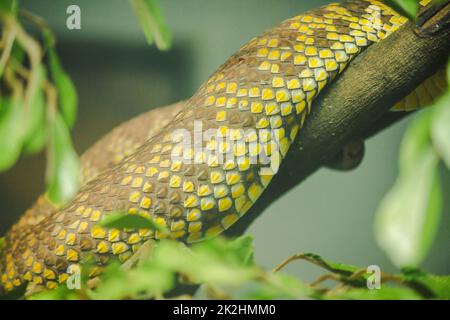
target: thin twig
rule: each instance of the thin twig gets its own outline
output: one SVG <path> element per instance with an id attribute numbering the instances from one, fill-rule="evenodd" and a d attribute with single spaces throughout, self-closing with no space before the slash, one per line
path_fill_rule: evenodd
<path id="1" fill-rule="evenodd" d="M 46 34 L 50 37 L 50 41 L 49 45 L 54 46 L 56 41 L 55 35 L 53 31 L 48 24 L 43 18 L 39 16 L 34 14 L 27 10 L 21 10 L 20 12 L 20 16 L 29 21 L 35 25 L 41 30 L 44 35 Z"/>
<path id="2" fill-rule="evenodd" d="M 334 274 L 330 273 L 332 274 L 325 274 L 319 277 L 308 285 L 312 288 L 314 288 L 319 284 L 327 280 L 333 280 L 338 282 L 341 283 L 342 279 L 343 278 L 338 275 Z"/>
<path id="3" fill-rule="evenodd" d="M 272 271 L 274 273 L 275 273 L 281 270 L 290 263 L 296 260 L 299 260 L 304 258 L 304 254 L 297 254 L 293 255 L 284 260 L 281 264 L 277 265 Z"/>
<path id="4" fill-rule="evenodd" d="M 4 46 L 0 59 L 0 75 L 2 74 L 10 57 L 14 43 L 14 42 L 16 35 L 15 31 L 9 27 L 6 27 L 4 31 Z"/>
<path id="5" fill-rule="evenodd" d="M 25 110 L 29 109 L 32 101 L 38 88 L 39 77 L 38 68 L 41 62 L 42 55 L 41 54 L 41 48 L 38 42 L 29 35 L 20 25 L 15 18 L 9 15 L 4 16 L 5 25 L 9 27 L 16 35 L 16 39 L 26 52 L 30 62 L 30 72 L 31 76 L 25 93 Z"/>
<path id="6" fill-rule="evenodd" d="M 46 79 L 45 79 L 43 84 L 43 88 L 46 95 L 46 96 L 48 111 L 53 113 L 56 112 L 57 108 L 57 92 L 56 88 L 51 82 Z M 27 80 L 29 80 L 31 76 L 31 72 L 23 66 L 13 59 L 12 61 L 12 65 L 15 71 L 22 77 Z"/>
<path id="7" fill-rule="evenodd" d="M 7 66 L 4 72 L 4 77 L 6 85 L 11 89 L 13 97 L 16 99 L 20 99 L 20 98 L 23 94 L 23 87 L 21 81 L 16 78 L 12 69 L 8 66 Z"/>
<path id="8" fill-rule="evenodd" d="M 308 262 L 318 266 L 322 268 L 335 273 L 339 273 L 339 270 L 336 269 L 329 265 L 324 261 L 319 258 L 315 259 L 311 254 L 305 253 L 299 253 L 291 256 L 286 259 L 272 270 L 274 273 L 279 271 L 285 267 L 290 263 L 297 260 L 304 260 Z M 348 271 L 342 270 L 342 273 L 349 273 Z"/>

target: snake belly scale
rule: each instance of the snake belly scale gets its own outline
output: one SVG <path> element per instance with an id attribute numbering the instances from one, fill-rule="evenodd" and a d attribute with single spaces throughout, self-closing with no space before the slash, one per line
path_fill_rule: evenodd
<path id="1" fill-rule="evenodd" d="M 85 184 L 73 200 L 61 209 L 53 211 L 37 223 L 7 235 L 5 247 L 0 265 L 1 285 L 7 291 L 26 282 L 52 289 L 68 279 L 68 265 L 82 263 L 84 257 L 93 253 L 98 266 L 91 271 L 91 276 L 96 276 L 104 265 L 114 258 L 124 263 L 146 240 L 168 238 L 190 243 L 219 234 L 240 219 L 259 197 L 276 173 L 265 173 L 261 170 L 266 164 L 252 160 L 263 154 L 279 162 L 284 158 L 312 108 L 314 99 L 348 64 L 355 56 L 372 43 L 380 41 L 408 20 L 378 0 L 358 0 L 331 4 L 289 19 L 251 40 L 219 68 L 184 105 L 169 124 L 124 159 L 105 170 Z M 100 220 L 115 210 L 143 215 L 166 227 L 166 231 L 105 229 L 97 224 Z M 182 147 L 172 133 L 181 131 L 196 136 L 199 122 L 204 130 L 216 132 L 215 139 L 202 140 L 198 146 Z M 221 154 L 227 154 L 226 160 L 220 162 Z"/>

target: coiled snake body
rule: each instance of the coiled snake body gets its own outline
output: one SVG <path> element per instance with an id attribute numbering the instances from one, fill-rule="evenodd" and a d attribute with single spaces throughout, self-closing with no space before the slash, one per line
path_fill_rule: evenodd
<path id="1" fill-rule="evenodd" d="M 169 124 L 157 132 L 152 132 L 157 112 L 152 111 L 114 131 L 103 139 L 101 146 L 91 148 L 83 157 L 85 184 L 73 200 L 62 209 L 54 210 L 43 197 L 8 233 L 0 267 L 1 285 L 7 291 L 26 282 L 52 289 L 68 279 L 68 265 L 81 263 L 88 254 L 93 254 L 99 266 L 91 271 L 91 276 L 97 275 L 102 265 L 114 258 L 124 262 L 148 239 L 172 238 L 188 243 L 219 234 L 240 219 L 259 197 L 271 180 L 310 111 L 315 97 L 338 75 L 357 54 L 372 43 L 380 41 L 408 20 L 379 1 L 360 0 L 328 5 L 287 20 L 250 41 L 217 70 L 188 101 L 167 108 L 165 114 L 169 116 L 161 121 Z M 167 227 L 167 231 L 103 229 L 97 223 L 112 211 L 120 211 L 146 216 Z M 430 78 L 420 96 L 413 93 L 395 107 L 403 110 L 415 108 L 424 97 L 433 98 L 440 85 Z M 186 145 L 186 136 L 193 137 L 191 143 Z M 208 140 L 204 132 L 213 133 Z"/>

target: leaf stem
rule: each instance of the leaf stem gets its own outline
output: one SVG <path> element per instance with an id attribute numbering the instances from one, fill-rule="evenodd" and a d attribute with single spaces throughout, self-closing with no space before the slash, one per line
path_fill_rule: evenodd
<path id="1" fill-rule="evenodd" d="M 14 43 L 16 36 L 15 31 L 10 28 L 11 27 L 6 27 L 4 31 L 3 32 L 4 42 L 4 46 L 3 51 L 0 58 L 0 77 L 3 72 L 6 66 L 7 61 L 9 60 Z M 2 41 L 3 43 L 3 38 Z"/>
<path id="2" fill-rule="evenodd" d="M 31 69 L 30 71 L 31 75 L 25 94 L 25 111 L 28 110 L 36 93 L 38 89 L 39 77 L 38 68 L 41 61 L 41 48 L 38 42 L 31 37 L 20 25 L 15 18 L 7 14 L 4 18 L 5 24 L 11 28 L 11 31 L 15 33 L 18 43 L 23 47 L 27 54 L 29 58 Z"/>

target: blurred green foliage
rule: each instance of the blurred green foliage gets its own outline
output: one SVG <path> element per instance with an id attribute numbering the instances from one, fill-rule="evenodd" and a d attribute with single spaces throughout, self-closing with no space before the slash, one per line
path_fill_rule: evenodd
<path id="1" fill-rule="evenodd" d="M 77 191 L 80 183 L 79 179 L 80 165 L 76 154 L 73 148 L 67 124 L 60 113 L 55 113 L 50 121 L 48 149 L 46 178 L 47 184 L 47 196 L 55 202 L 64 202 L 71 198 Z"/>
<path id="2" fill-rule="evenodd" d="M 51 74 L 55 84 L 56 88 L 59 93 L 59 104 L 61 109 L 61 113 L 65 121 L 69 127 L 73 126 L 76 120 L 77 98 L 76 90 L 70 78 L 63 68 L 54 47 L 55 41 L 53 36 L 49 31 L 44 32 L 44 37 L 48 54 L 49 65 Z"/>
<path id="3" fill-rule="evenodd" d="M 83 269 L 83 281 L 80 290 L 69 290 L 64 284 L 55 290 L 37 293 L 28 298 L 35 299 L 160 299 L 168 298 L 168 293 L 181 283 L 201 286 L 201 291 L 205 292 L 207 298 L 216 299 L 303 299 L 307 298 L 322 299 L 448 299 L 450 287 L 450 276 L 440 276 L 432 275 L 416 269 L 394 275 L 382 274 L 382 289 L 367 289 L 367 280 L 372 275 L 363 268 L 352 266 L 349 273 L 349 266 L 331 262 L 326 262 L 334 267 L 328 269 L 322 264 L 324 260 L 319 256 L 312 254 L 302 254 L 297 256 L 330 271 L 320 278 L 335 281 L 335 286 L 319 286 L 320 281 L 308 284 L 280 272 L 268 271 L 257 265 L 253 259 L 254 249 L 252 239 L 249 235 L 231 240 L 220 238 L 212 239 L 187 247 L 178 242 L 170 240 L 161 240 L 155 243 L 150 255 L 140 259 L 139 263 L 130 268 L 124 268 L 118 263 L 108 264 L 95 288 L 89 287 L 87 281 L 87 268 Z M 192 298 L 186 294 L 176 298 Z"/>
<path id="4" fill-rule="evenodd" d="M 386 0 L 387 3 L 401 12 L 411 19 L 415 19 L 416 17 L 416 13 L 418 9 L 419 5 L 418 0 Z"/>
<path id="5" fill-rule="evenodd" d="M 316 254 L 306 253 L 297 254 L 287 259 L 271 272 L 255 264 L 253 239 L 248 235 L 233 239 L 227 239 L 220 237 L 206 240 L 188 247 L 177 241 L 169 240 L 149 241 L 148 251 L 138 251 L 124 265 L 114 262 L 107 266 L 95 285 L 89 284 L 88 275 L 91 263 L 84 264 L 82 271 L 82 287 L 76 290 L 70 290 L 65 284 L 53 291 L 45 291 L 29 296 L 30 299 L 155 299 L 174 298 L 172 291 L 180 284 L 198 285 L 205 293 L 207 298 L 218 299 L 302 299 L 306 298 L 323 299 L 450 299 L 450 276 L 439 276 L 427 273 L 416 268 L 406 268 L 397 274 L 380 273 L 381 289 L 369 289 L 367 284 L 374 275 L 365 268 L 329 261 Z M 280 272 L 287 264 L 300 260 L 307 261 L 328 272 L 309 284 Z M 116 213 L 115 218 L 101 224 L 105 227 L 131 230 L 142 228 L 149 228 L 157 231 L 159 227 L 151 227 L 153 221 L 142 216 Z M 335 285 L 320 286 L 326 280 L 334 281 Z M 191 296 L 183 295 L 177 298 L 192 298 Z"/>
<path id="6" fill-rule="evenodd" d="M 385 2 L 400 13 L 412 20 L 416 20 L 417 16 L 417 13 L 419 9 L 419 4 L 420 0 L 383 0 L 381 1 Z M 432 5 L 438 5 L 445 2 L 447 0 L 432 0 Z"/>
<path id="7" fill-rule="evenodd" d="M 34 154 L 47 147 L 46 185 L 48 198 L 57 205 L 62 205 L 71 199 L 79 188 L 80 176 L 80 166 L 78 157 L 72 145 L 69 130 L 74 125 L 76 118 L 78 99 L 75 87 L 70 77 L 64 70 L 55 48 L 55 36 L 44 20 L 27 12 L 19 11 L 19 0 L 6 0 L 0 2 L 0 22 L 2 26 L 2 53 L 0 59 L 0 80 L 1 84 L 0 101 L 0 166 L 0 172 L 10 169 L 17 161 L 21 154 Z M 166 50 L 171 47 L 171 35 L 165 23 L 158 2 L 154 0 L 129 0 L 140 22 L 149 45 L 154 41 L 159 49 Z M 33 38 L 22 25 L 23 20 L 33 23 L 37 28 L 42 41 Z"/>
<path id="8" fill-rule="evenodd" d="M 1 72 L 0 127 L 0 171 L 5 171 L 12 167 L 20 157 L 21 153 L 29 154 L 37 153 L 47 146 L 47 180 L 48 196 L 54 203 L 61 204 L 69 200 L 79 188 L 79 164 L 78 157 L 74 150 L 70 139 L 69 128 L 74 125 L 77 106 L 77 96 L 75 88 L 70 78 L 63 69 L 54 48 L 55 41 L 51 31 L 43 20 L 29 13 L 20 12 L 17 0 L 2 1 L 0 8 L 0 22 L 2 26 L 2 52 L 0 68 Z M 45 48 L 23 26 L 23 20 L 33 23 L 37 28 L 45 42 Z"/>
<path id="9" fill-rule="evenodd" d="M 17 160 L 20 154 L 22 142 L 23 142 L 23 131 L 20 130 L 23 117 L 23 105 L 18 98 L 6 97 L 2 97 L 0 108 L 0 150 L 3 150 L 0 154 L 0 170 L 5 170 L 12 166 Z"/>
<path id="10" fill-rule="evenodd" d="M 166 50 L 170 49 L 172 42 L 172 36 L 167 26 L 159 4 L 157 0 L 130 0 L 130 3 L 140 23 L 148 44 L 151 45 L 154 41 L 159 50 Z"/>
<path id="11" fill-rule="evenodd" d="M 418 266 L 426 257 L 431 247 L 439 226 L 443 199 L 440 181 L 440 166 L 441 160 L 449 169 L 450 137 L 450 91 L 448 90 L 432 106 L 420 112 L 411 124 L 403 139 L 399 156 L 399 174 L 394 185 L 384 198 L 378 210 L 375 225 L 375 235 L 380 246 L 397 266 L 401 267 L 410 266 Z M 450 74 L 450 62 L 446 74 Z"/>

